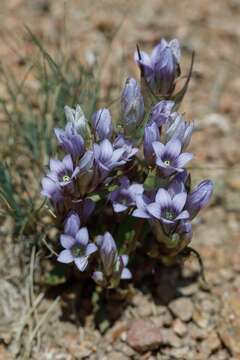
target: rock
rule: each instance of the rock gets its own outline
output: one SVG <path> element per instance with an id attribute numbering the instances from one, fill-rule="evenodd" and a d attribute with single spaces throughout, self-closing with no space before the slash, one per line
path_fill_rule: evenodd
<path id="1" fill-rule="evenodd" d="M 208 114 L 202 119 L 200 123 L 200 127 L 207 128 L 205 127 L 213 126 L 220 130 L 220 131 L 222 134 L 226 134 L 230 133 L 230 122 L 228 118 L 218 113 L 212 113 Z"/>
<path id="2" fill-rule="evenodd" d="M 116 351 L 119 351 L 130 358 L 131 357 L 135 355 L 136 353 L 131 347 L 124 343 L 120 342 L 119 342 L 114 346 L 116 347 L 114 347 Z"/>
<path id="3" fill-rule="evenodd" d="M 154 304 L 143 295 L 144 294 L 138 293 L 133 297 L 132 302 L 135 306 L 137 309 L 138 315 L 141 317 L 148 317 L 152 315 L 153 311 Z"/>
<path id="4" fill-rule="evenodd" d="M 127 326 L 126 322 L 122 321 L 119 321 L 107 332 L 106 337 L 107 341 L 111 343 L 115 342 L 119 337 L 120 336 L 127 330 Z"/>
<path id="5" fill-rule="evenodd" d="M 226 347 L 231 353 L 232 355 L 238 357 L 236 358 L 240 358 L 240 340 L 239 342 L 240 336 L 240 321 L 238 321 L 233 322 L 235 323 L 222 321 L 220 326 L 219 327 L 218 332 L 220 337 L 222 341 Z"/>
<path id="6" fill-rule="evenodd" d="M 220 321 L 218 328 L 218 333 L 222 341 L 231 354 L 237 358 L 240 358 L 240 315 L 239 317 L 240 311 L 240 306 L 239 297 L 240 293 L 239 289 L 235 289 L 237 290 L 231 291 L 227 290 L 223 292 L 222 297 L 222 305 L 221 312 L 222 318 Z"/>
<path id="7" fill-rule="evenodd" d="M 160 328 L 155 325 L 152 321 L 144 319 L 138 319 L 132 321 L 128 330 L 127 335 L 127 343 L 134 349 L 139 352 L 145 352 L 145 351 L 157 349 L 162 342 L 163 341 Z"/>
<path id="8" fill-rule="evenodd" d="M 221 347 L 221 343 L 219 338 L 216 332 L 214 331 L 210 331 L 212 332 L 208 333 L 206 340 L 201 343 L 199 349 L 200 354 L 204 355 L 207 358 L 213 353 Z"/>
<path id="9" fill-rule="evenodd" d="M 222 350 L 220 350 L 209 357 L 209 360 L 238 360 L 236 359 L 230 358 L 228 352 L 224 349 Z"/>
<path id="10" fill-rule="evenodd" d="M 209 315 L 210 314 L 205 313 L 202 309 L 196 308 L 195 309 L 193 313 L 193 317 L 192 315 L 194 321 L 199 327 L 204 329 L 208 328 L 210 320 Z"/>
<path id="11" fill-rule="evenodd" d="M 108 359 L 117 360 L 127 360 L 130 358 L 126 356 L 123 353 L 115 351 L 111 351 L 113 352 L 108 353 L 108 357 L 107 357 Z"/>
<path id="12" fill-rule="evenodd" d="M 183 337 L 186 335 L 188 330 L 187 331 L 187 326 L 179 319 L 175 319 L 174 323 L 173 324 L 173 330 L 178 336 Z"/>
<path id="13" fill-rule="evenodd" d="M 181 359 L 179 360 L 185 359 L 189 359 L 188 355 L 189 349 L 189 347 L 187 346 L 182 347 L 177 349 L 166 348 L 161 351 L 164 354 L 169 356 L 169 359 Z"/>
<path id="14" fill-rule="evenodd" d="M 157 316 L 155 316 L 152 320 L 154 321 L 155 325 L 161 328 L 165 326 L 166 327 L 167 327 L 171 326 L 173 318 L 171 314 L 167 308 L 166 311 L 164 314 Z"/>
<path id="15" fill-rule="evenodd" d="M 162 335 L 162 341 L 164 345 L 169 345 L 175 348 L 177 348 L 181 346 L 182 345 L 181 341 L 179 337 L 175 335 L 172 329 L 162 329 L 161 333 Z"/>
<path id="16" fill-rule="evenodd" d="M 191 323 L 188 326 L 188 330 L 190 335 L 193 340 L 202 340 L 206 338 L 207 336 L 207 332 L 203 329 L 200 328 L 195 325 L 197 324 Z"/>
<path id="17" fill-rule="evenodd" d="M 192 318 L 193 312 L 193 306 L 192 301 L 188 298 L 183 298 L 183 297 L 172 301 L 169 305 L 169 308 L 175 316 L 179 318 L 183 321 L 188 321 Z"/>
<path id="18" fill-rule="evenodd" d="M 0 359 L 5 360 L 13 360 L 12 356 L 11 355 L 1 343 L 0 348 Z"/>
<path id="19" fill-rule="evenodd" d="M 196 283 L 194 283 L 187 286 L 181 287 L 180 288 L 180 293 L 184 296 L 190 296 L 194 294 L 198 291 L 198 284 Z"/>

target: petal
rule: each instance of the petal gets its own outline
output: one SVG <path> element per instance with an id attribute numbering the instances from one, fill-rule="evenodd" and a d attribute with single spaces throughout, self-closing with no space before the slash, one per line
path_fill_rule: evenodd
<path id="1" fill-rule="evenodd" d="M 73 164 L 71 155 L 66 155 L 63 159 L 62 161 L 68 171 L 73 172 Z"/>
<path id="2" fill-rule="evenodd" d="M 111 143 L 107 138 L 100 143 L 101 153 L 101 161 L 103 162 L 110 161 L 108 160 L 112 158 L 113 151 L 113 148 Z"/>
<path id="3" fill-rule="evenodd" d="M 81 159 L 79 163 L 79 169 L 82 171 L 86 171 L 90 169 L 92 167 L 93 163 L 94 155 L 93 156 L 93 151 L 90 151 L 90 150 L 86 152 Z"/>
<path id="4" fill-rule="evenodd" d="M 74 237 L 77 233 L 79 229 L 80 225 L 80 219 L 78 215 L 79 214 L 72 212 L 68 217 L 65 224 L 64 229 L 65 234 L 70 235 Z"/>
<path id="5" fill-rule="evenodd" d="M 122 156 L 124 154 L 125 150 L 124 148 L 119 148 L 115 150 L 113 151 L 115 152 L 113 152 L 111 161 L 113 164 L 119 161 L 119 160 Z"/>
<path id="6" fill-rule="evenodd" d="M 121 279 L 127 279 L 125 280 L 130 279 L 132 278 L 132 275 L 129 269 L 128 268 L 124 268 L 122 271 L 121 275 Z"/>
<path id="7" fill-rule="evenodd" d="M 85 228 L 81 228 L 77 233 L 76 236 L 76 240 L 79 244 L 87 246 L 86 245 L 88 244 L 89 240 L 89 236 L 88 231 L 86 227 L 83 227 Z"/>
<path id="8" fill-rule="evenodd" d="M 150 217 L 150 215 L 145 211 L 147 210 L 141 209 L 135 209 L 132 214 L 132 216 L 136 217 L 141 218 L 149 219 Z"/>
<path id="9" fill-rule="evenodd" d="M 161 215 L 161 205 L 160 207 L 159 203 L 155 202 L 156 203 L 152 203 L 147 206 L 147 211 L 154 217 L 158 219 L 160 219 Z"/>
<path id="10" fill-rule="evenodd" d="M 185 210 L 179 214 L 176 218 L 175 220 L 185 219 L 189 219 L 189 212 L 186 210 Z"/>
<path id="11" fill-rule="evenodd" d="M 129 208 L 125 205 L 118 203 L 113 203 L 113 208 L 116 213 L 119 213 L 124 211 L 128 209 Z"/>
<path id="12" fill-rule="evenodd" d="M 140 61 L 140 63 L 145 65 L 151 67 L 151 61 L 150 56 L 144 51 L 140 51 L 138 54 L 138 51 L 135 51 L 134 56 L 134 60 L 139 63 Z"/>
<path id="13" fill-rule="evenodd" d="M 173 159 L 178 157 L 181 151 L 181 143 L 179 139 L 172 139 L 166 144 L 165 149 L 165 153 L 169 154 L 172 159 L 173 157 Z"/>
<path id="14" fill-rule="evenodd" d="M 92 275 L 93 280 L 97 283 L 102 283 L 104 280 L 104 276 L 102 272 L 100 271 L 95 271 Z"/>
<path id="15" fill-rule="evenodd" d="M 74 238 L 75 237 L 69 236 L 71 235 L 62 234 L 60 237 L 60 242 L 63 248 L 64 247 L 66 249 L 70 249 L 75 243 L 76 242 Z"/>
<path id="16" fill-rule="evenodd" d="M 54 193 L 59 190 L 59 189 L 55 182 L 47 177 L 44 177 L 42 180 L 42 186 L 43 190 L 42 192 L 44 196 L 51 197 L 53 193 Z"/>
<path id="17" fill-rule="evenodd" d="M 169 42 L 169 45 L 174 55 L 178 62 L 180 61 L 181 53 L 179 41 L 176 39 L 174 39 Z"/>
<path id="18" fill-rule="evenodd" d="M 98 250 L 97 246 L 93 243 L 91 243 L 87 245 L 86 252 L 85 251 L 86 256 L 88 256 L 97 251 Z"/>
<path id="19" fill-rule="evenodd" d="M 158 158 L 161 158 L 165 150 L 165 146 L 161 143 L 159 142 L 155 142 L 155 140 L 152 144 L 153 148 L 155 153 Z"/>
<path id="20" fill-rule="evenodd" d="M 124 266 L 127 266 L 129 260 L 129 256 L 124 254 L 125 255 L 121 255 L 121 258 Z"/>
<path id="21" fill-rule="evenodd" d="M 49 164 L 50 168 L 50 169 L 52 172 L 56 172 L 57 174 L 61 174 L 60 173 L 65 171 L 65 167 L 63 163 L 59 160 L 55 159 L 51 159 Z"/>
<path id="22" fill-rule="evenodd" d="M 176 209 L 178 214 L 179 213 L 182 211 L 182 210 L 186 202 L 187 197 L 187 193 L 183 192 L 178 194 L 173 197 L 173 205 Z"/>
<path id="23" fill-rule="evenodd" d="M 66 249 L 66 250 L 61 251 L 57 259 L 57 261 L 61 262 L 62 263 L 71 263 L 74 259 L 72 255 L 70 250 Z"/>
<path id="24" fill-rule="evenodd" d="M 74 259 L 74 261 L 79 270 L 82 272 L 85 270 L 88 264 L 88 260 L 87 256 L 83 257 L 79 257 Z"/>
<path id="25" fill-rule="evenodd" d="M 178 157 L 177 162 L 177 167 L 179 168 L 183 168 L 186 163 L 193 159 L 193 154 L 191 153 L 183 153 Z"/>
<path id="26" fill-rule="evenodd" d="M 157 193 L 155 198 L 156 202 L 160 204 L 161 206 L 161 208 L 167 208 L 172 205 L 172 200 L 168 191 L 162 188 L 160 188 Z"/>

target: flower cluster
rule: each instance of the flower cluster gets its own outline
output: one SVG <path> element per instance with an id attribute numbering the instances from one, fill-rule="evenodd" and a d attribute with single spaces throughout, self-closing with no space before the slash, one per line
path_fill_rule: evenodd
<path id="1" fill-rule="evenodd" d="M 120 108 L 120 122 L 113 121 L 109 109 L 103 108 L 97 111 L 88 120 L 79 105 L 75 109 L 65 106 L 65 113 L 67 122 L 65 129 L 55 129 L 56 138 L 65 155 L 62 160 L 50 159 L 49 170 L 42 180 L 42 195 L 49 199 L 63 232 L 60 238 L 61 251 L 57 259 L 61 263 L 74 263 L 81 272 L 88 271 L 94 281 L 103 287 L 116 287 L 121 279 L 130 279 L 132 275 L 127 266 L 130 253 L 136 248 L 136 241 L 141 245 L 144 240 L 137 237 L 139 224 L 143 222 L 159 249 L 158 259 L 162 256 L 176 256 L 187 247 L 192 237 L 192 220 L 209 201 L 213 190 L 213 183 L 209 180 L 204 180 L 191 190 L 190 175 L 185 168 L 192 159 L 194 154 L 186 151 L 191 139 L 194 128 L 193 123 L 185 121 L 176 104 L 174 90 L 180 71 L 180 46 L 177 40 L 167 41 L 162 39 L 149 56 L 138 49 L 134 57 L 141 71 L 141 85 L 134 78 L 128 78 L 122 92 Z M 143 93 L 147 86 L 149 93 L 153 94 L 150 106 Z M 129 217 L 133 220 L 129 226 Z"/>

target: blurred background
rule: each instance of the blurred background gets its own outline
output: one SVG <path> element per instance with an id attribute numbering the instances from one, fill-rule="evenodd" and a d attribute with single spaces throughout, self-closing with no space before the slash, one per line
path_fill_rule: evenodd
<path id="1" fill-rule="evenodd" d="M 138 359 L 240 359 L 240 130 L 240 24 L 240 0 L 199 0 L 153 0 L 123 1 L 105 0 L 0 0 L 0 139 L 0 169 L 1 195 L 4 199 L 0 215 L 1 232 L 0 269 L 0 359 L 69 359 L 109 359 L 113 360 Z M 137 44 L 149 52 L 162 36 L 167 39 L 178 38 L 182 47 L 182 75 L 187 74 L 194 50 L 195 59 L 193 75 L 181 108 L 187 120 L 195 120 L 196 128 L 190 149 L 195 153 L 195 161 L 190 165 L 194 183 L 203 178 L 211 178 L 215 184 L 215 191 L 211 206 L 203 212 L 195 223 L 193 246 L 202 256 L 209 285 L 207 289 L 197 280 L 189 284 L 179 282 L 177 272 L 154 274 L 159 279 L 153 296 L 147 284 L 135 288 L 130 302 L 126 306 L 119 302 L 122 314 L 96 328 L 87 293 L 71 288 L 57 281 L 58 290 L 49 290 L 49 284 L 53 286 L 54 278 L 42 280 L 49 268 L 46 249 L 42 250 L 41 226 L 47 226 L 49 219 L 44 219 L 43 224 L 38 223 L 31 216 L 38 213 L 41 202 L 39 191 L 41 178 L 49 156 L 55 148 L 51 127 L 64 123 L 63 106 L 81 104 L 88 115 L 94 106 L 112 106 L 113 113 L 127 75 L 139 78 L 138 69 L 132 58 Z M 150 336 L 149 320 L 162 334 L 162 340 L 154 339 L 160 346 L 142 345 L 143 339 Z M 132 340 L 131 323 L 139 319 L 145 319 L 141 327 L 142 333 Z M 184 270 L 188 276 L 197 268 L 196 260 L 189 259 Z M 48 235 L 53 239 L 58 235 L 53 227 Z M 143 354 L 135 351 L 137 346 Z M 116 308 L 108 311 L 116 312 Z"/>

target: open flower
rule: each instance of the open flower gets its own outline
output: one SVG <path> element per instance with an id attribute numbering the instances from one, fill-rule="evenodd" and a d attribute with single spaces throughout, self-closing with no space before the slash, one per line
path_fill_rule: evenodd
<path id="1" fill-rule="evenodd" d="M 179 42 L 175 39 L 168 42 L 164 39 L 162 39 L 157 46 L 155 46 L 150 57 L 145 51 L 140 51 L 135 53 L 135 59 L 139 66 L 147 83 L 153 91 L 160 95 L 166 95 L 170 94 L 173 90 L 175 85 L 175 80 L 179 73 L 180 49 Z"/>
<path id="2" fill-rule="evenodd" d="M 173 224 L 180 220 L 184 220 L 189 218 L 189 212 L 183 209 L 185 205 L 187 197 L 187 193 L 184 192 L 177 194 L 172 198 L 167 190 L 160 188 L 157 193 L 155 198 L 155 202 L 152 203 L 147 206 L 147 210 L 151 217 L 155 218 L 159 220 L 165 224 Z"/>
<path id="3" fill-rule="evenodd" d="M 84 271 L 88 264 L 88 260 L 90 255 L 97 251 L 97 246 L 93 243 L 89 243 L 89 236 L 88 231 L 86 227 L 80 228 L 80 220 L 79 216 L 75 213 L 71 213 L 67 220 L 65 225 L 64 232 L 60 237 L 60 242 L 64 250 L 61 251 L 57 259 L 60 262 L 65 263 L 69 263 L 74 262 L 80 271 Z"/>
<path id="4" fill-rule="evenodd" d="M 161 188 L 157 191 L 154 202 L 150 202 L 149 198 L 142 196 L 137 198 L 137 209 L 133 212 L 133 216 L 143 218 L 160 220 L 163 224 L 175 224 L 177 221 L 189 218 L 189 212 L 183 209 L 186 203 L 187 196 L 187 192 L 182 192 L 172 196 L 165 188 Z"/>
<path id="5" fill-rule="evenodd" d="M 156 164 L 160 170 L 165 176 L 169 176 L 176 172 L 180 172 L 183 171 L 184 167 L 194 156 L 190 153 L 181 153 L 181 143 L 179 139 L 172 139 L 165 145 L 159 142 L 154 142 L 153 147 L 156 157 Z"/>
<path id="6" fill-rule="evenodd" d="M 42 183 L 42 192 L 41 190 L 42 195 L 50 199 L 55 203 L 60 202 L 63 198 L 63 194 L 65 190 L 70 191 L 73 189 L 73 183 L 75 179 L 79 172 L 79 166 L 74 169 L 72 159 L 70 155 L 66 155 L 62 161 L 55 159 L 50 159 L 50 172 L 48 172 L 46 177 L 43 178 Z"/>
<path id="7" fill-rule="evenodd" d="M 71 156 L 70 155 L 66 155 L 63 159 L 62 161 L 55 159 L 51 159 L 50 162 L 50 172 L 46 176 L 55 182 L 62 187 L 67 187 L 72 184 L 79 172 L 79 167 L 74 168 Z"/>
<path id="8" fill-rule="evenodd" d="M 120 187 L 116 190 L 112 192 L 111 193 L 109 197 L 109 198 L 112 203 L 114 211 L 117 213 L 123 212 L 123 211 L 127 210 L 130 206 L 134 206 L 136 203 L 136 197 L 139 195 L 143 194 L 144 189 L 142 184 L 139 184 L 135 183 L 131 184 L 128 178 L 124 177 L 125 178 L 120 179 Z"/>
<path id="9" fill-rule="evenodd" d="M 121 158 L 124 162 L 125 163 L 132 160 L 133 156 L 138 152 L 138 148 L 135 147 L 134 148 L 132 143 L 122 135 L 120 133 L 115 139 L 113 143 L 114 150 L 115 149 L 122 149 L 124 150 L 122 155 Z"/>
<path id="10" fill-rule="evenodd" d="M 108 139 L 104 139 L 100 144 L 94 144 L 93 150 L 94 154 L 94 158 L 99 169 L 103 176 L 109 173 L 112 169 L 118 166 L 122 165 L 126 163 L 127 162 L 122 159 L 122 157 L 125 151 L 125 148 L 119 147 L 121 148 L 114 149 L 113 145 L 112 144 Z"/>

